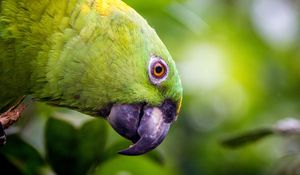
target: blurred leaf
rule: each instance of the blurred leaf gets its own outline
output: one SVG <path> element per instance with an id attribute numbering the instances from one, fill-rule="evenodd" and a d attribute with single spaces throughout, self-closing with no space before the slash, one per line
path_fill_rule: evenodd
<path id="1" fill-rule="evenodd" d="M 152 160 L 156 162 L 157 163 L 161 164 L 161 165 L 165 164 L 165 161 L 163 155 L 156 149 L 146 154 L 147 157 Z"/>
<path id="2" fill-rule="evenodd" d="M 76 129 L 70 124 L 64 121 L 52 118 L 48 120 L 46 128 L 46 148 L 47 156 L 51 165 L 55 171 L 59 174 L 66 174 L 79 175 L 86 174 L 90 168 L 97 164 L 102 158 L 103 151 L 106 141 L 107 134 L 106 127 L 102 120 L 97 119 L 89 121 L 83 125 L 80 129 Z"/>
<path id="3" fill-rule="evenodd" d="M 94 175 L 117 175 L 126 174 L 135 175 L 154 175 L 152 174 L 159 175 L 163 175 L 172 174 L 174 173 L 169 172 L 169 170 L 161 166 L 160 166 L 154 162 L 143 156 L 130 157 L 126 156 L 119 156 L 106 162 L 98 167 L 95 171 Z"/>
<path id="4" fill-rule="evenodd" d="M 15 166 L 4 154 L 0 154 L 0 164 L 1 174 L 8 174 L 19 175 L 23 175 L 23 173 L 18 169 L 19 168 Z"/>
<path id="5" fill-rule="evenodd" d="M 57 119 L 51 118 L 50 118 L 47 123 L 46 128 L 46 153 L 50 164 L 57 174 L 61 175 L 64 174 L 76 174 L 78 166 L 76 162 L 77 144 L 76 132 L 77 132 L 73 126 L 66 122 Z"/>
<path id="6" fill-rule="evenodd" d="M 123 150 L 123 149 L 128 147 L 130 144 L 130 142 L 124 139 L 119 141 L 118 141 L 113 144 L 110 146 L 105 150 L 103 160 L 106 161 L 109 159 L 111 159 L 117 156 L 118 156 L 118 151 Z"/>
<path id="7" fill-rule="evenodd" d="M 17 135 L 10 135 L 8 138 L 8 142 L 4 147 L 0 148 L 0 160 L 1 164 L 0 165 L 1 170 L 1 174 L 20 174 L 22 171 L 22 174 L 31 175 L 39 174 L 40 171 L 43 166 L 45 166 L 45 163 L 40 154 L 30 145 L 25 142 Z M 5 167 L 3 172 L 8 171 L 11 173 L 3 173 L 1 169 Z M 15 167 L 15 169 L 12 168 Z"/>
<path id="8" fill-rule="evenodd" d="M 263 129 L 259 129 L 251 131 L 235 136 L 225 139 L 221 142 L 223 146 L 231 148 L 236 148 L 242 146 L 246 144 L 252 143 L 266 137 L 267 136 L 269 136 L 275 133 L 274 132 L 271 128 L 261 128 Z"/>
<path id="9" fill-rule="evenodd" d="M 106 125 L 105 125 L 103 120 L 96 119 L 88 122 L 83 125 L 79 131 L 78 140 L 79 141 L 78 148 L 78 157 L 77 157 L 79 165 L 78 170 L 78 174 L 83 174 L 88 171 L 91 166 L 91 165 L 96 164 L 102 159 L 103 155 L 103 153 L 107 138 L 107 130 Z"/>

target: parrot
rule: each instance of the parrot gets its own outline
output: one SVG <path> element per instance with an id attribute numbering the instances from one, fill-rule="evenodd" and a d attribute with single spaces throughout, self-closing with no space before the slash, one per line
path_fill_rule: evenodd
<path id="1" fill-rule="evenodd" d="M 48 105 L 62 107 L 95 117 L 104 118 L 119 135 L 133 142 L 130 147 L 119 152 L 124 155 L 140 155 L 148 152 L 160 145 L 166 136 L 172 123 L 177 119 L 181 108 L 183 90 L 179 74 L 174 61 L 168 50 L 155 31 L 142 16 L 124 2 L 119 0 L 0 0 L 0 113 L 3 113 L 23 96 L 31 97 L 35 101 L 39 101 Z"/>

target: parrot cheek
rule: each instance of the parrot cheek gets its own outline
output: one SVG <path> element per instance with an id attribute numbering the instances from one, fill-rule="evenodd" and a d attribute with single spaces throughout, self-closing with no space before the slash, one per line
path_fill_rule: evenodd
<path id="1" fill-rule="evenodd" d="M 168 132 L 171 124 L 174 120 L 176 116 L 176 105 L 170 100 L 166 100 L 163 104 L 157 107 L 153 107 L 145 104 L 135 104 L 127 105 L 129 104 L 117 105 L 113 106 L 109 115 L 107 118 L 110 124 L 119 134 L 128 139 L 135 143 L 127 149 L 119 152 L 120 154 L 131 155 L 138 155 L 143 154 L 157 147 L 163 140 Z"/>

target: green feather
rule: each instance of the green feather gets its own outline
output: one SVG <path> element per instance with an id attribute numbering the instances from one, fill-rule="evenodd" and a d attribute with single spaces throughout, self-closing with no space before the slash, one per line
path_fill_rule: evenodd
<path id="1" fill-rule="evenodd" d="M 179 77 L 175 64 L 165 46 L 154 31 L 140 15 L 120 0 L 71 0 L 67 1 L 53 0 L 0 0 L 0 98 L 0 110 L 23 95 L 31 95 L 36 99 L 52 104 L 76 109 L 81 112 L 92 113 L 110 103 L 131 103 L 146 102 L 152 105 L 157 105 L 168 99 L 179 101 L 182 95 L 182 89 Z M 148 66 L 151 55 L 157 55 L 163 58 L 169 67 L 169 74 L 167 79 L 158 86 L 152 84 L 148 77 Z"/>

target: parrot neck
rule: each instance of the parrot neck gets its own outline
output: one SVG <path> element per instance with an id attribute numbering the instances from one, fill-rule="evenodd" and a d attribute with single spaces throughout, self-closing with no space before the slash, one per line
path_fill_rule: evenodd
<path id="1" fill-rule="evenodd" d="M 25 0 L 11 0 L 7 1 L 0 1 L 0 33 L 0 38 L 3 39 L 0 43 L 2 50 L 0 50 L 1 57 L 6 58 L 6 66 L 14 67 L 12 74 L 9 70 L 0 72 L 0 76 L 3 77 L 2 73 L 5 73 L 6 78 L 3 83 L 7 85 L 5 88 L 12 88 L 22 93 L 32 94 L 35 98 L 49 100 L 59 99 L 62 95 L 62 90 L 58 87 L 59 81 L 62 77 L 64 70 L 67 65 L 67 60 L 61 60 L 61 55 L 63 54 L 67 41 L 80 33 L 83 23 L 83 17 L 88 9 L 82 7 L 85 1 L 70 0 L 68 1 L 47 1 Z M 12 82 L 12 79 L 17 81 L 14 85 L 9 86 L 8 81 Z M 0 63 L 0 69 L 2 68 Z"/>
<path id="2" fill-rule="evenodd" d="M 87 104 L 88 98 L 80 94 L 83 84 L 88 84 L 94 81 L 94 77 L 86 73 L 89 68 L 94 66 L 92 58 L 96 58 L 95 52 L 90 52 L 91 44 L 90 40 L 97 35 L 107 35 L 101 30 L 102 25 L 111 25 L 108 19 L 102 21 L 101 16 L 108 16 L 115 10 L 121 10 L 126 13 L 130 8 L 120 0 L 94 0 L 90 1 L 82 0 L 70 0 L 66 1 L 52 0 L 47 1 L 29 0 L 0 0 L 0 71 L 0 90 L 4 90 L 11 89 L 7 94 L 0 94 L 0 109 L 2 104 L 7 104 L 9 99 L 16 98 L 25 94 L 30 94 L 36 99 L 45 101 L 56 105 L 72 107 L 76 106 L 80 103 Z M 105 100 L 96 103 L 101 107 Z M 95 103 L 89 99 L 90 106 Z M 98 88 L 94 91 L 99 92 Z"/>
<path id="3" fill-rule="evenodd" d="M 64 29 L 75 13 L 76 0 L 64 1 L 53 1 L 21 0 L 0 0 L 0 82 L 0 91 L 4 90 L 8 93 L 1 93 L 0 98 L 0 107 L 25 94 L 35 93 L 33 95 L 39 96 L 36 94 L 43 93 L 42 89 L 47 86 L 48 82 L 47 77 L 50 70 L 48 62 L 54 62 L 57 58 L 58 53 L 63 41 L 60 31 Z"/>

